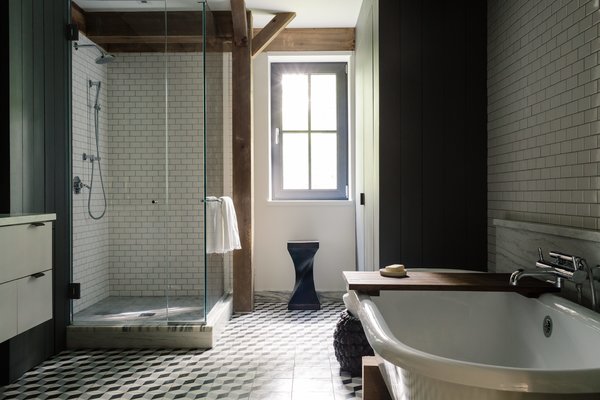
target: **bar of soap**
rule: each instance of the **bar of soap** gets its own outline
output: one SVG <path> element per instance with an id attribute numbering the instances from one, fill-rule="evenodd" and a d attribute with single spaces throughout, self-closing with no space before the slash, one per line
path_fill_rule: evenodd
<path id="1" fill-rule="evenodd" d="M 385 267 L 386 272 L 399 273 L 404 273 L 405 271 L 405 266 L 402 264 L 393 264 Z"/>
<path id="2" fill-rule="evenodd" d="M 407 274 L 404 265 L 400 264 L 392 264 L 380 269 L 380 273 L 382 276 L 389 277 L 393 277 L 400 278 L 407 277 Z"/>

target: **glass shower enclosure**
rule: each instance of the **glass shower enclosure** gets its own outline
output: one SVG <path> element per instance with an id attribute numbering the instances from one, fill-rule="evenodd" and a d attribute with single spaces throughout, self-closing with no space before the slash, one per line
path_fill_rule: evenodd
<path id="1" fill-rule="evenodd" d="M 77 298 L 72 300 L 72 324 L 85 325 L 204 323 L 211 307 L 228 291 L 225 273 L 226 256 L 207 256 L 205 249 L 205 197 L 226 195 L 223 156 L 223 53 L 207 51 L 212 15 L 204 2 L 186 0 L 141 2 L 137 1 L 109 2 L 86 0 L 75 0 L 72 12 L 80 15 L 79 39 L 72 44 L 72 119 L 73 239 L 72 291 Z"/>

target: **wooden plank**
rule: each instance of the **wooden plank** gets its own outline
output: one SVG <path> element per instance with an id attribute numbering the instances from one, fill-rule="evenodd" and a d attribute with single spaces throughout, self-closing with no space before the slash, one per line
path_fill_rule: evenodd
<path id="1" fill-rule="evenodd" d="M 297 13 L 291 12 L 287 13 L 279 13 L 274 16 L 269 23 L 256 34 L 254 36 L 252 40 L 252 56 L 255 57 L 263 51 L 295 17 Z"/>
<path id="2" fill-rule="evenodd" d="M 362 358 L 362 374 L 363 396 L 363 400 L 392 400 L 388 390 L 379 368 L 379 364 L 381 359 L 379 356 L 366 356 Z"/>
<path id="3" fill-rule="evenodd" d="M 93 41 L 109 52 L 164 52 L 167 42 L 167 51 L 186 52 L 198 52 L 202 51 L 213 52 L 231 51 L 231 43 L 233 35 L 231 12 L 211 12 L 207 22 L 206 48 L 202 46 L 204 40 L 202 34 L 202 14 L 198 12 L 169 12 L 167 16 L 167 36 L 165 30 L 164 12 L 144 12 L 140 13 L 126 12 L 93 12 L 86 14 L 87 36 Z"/>
<path id="4" fill-rule="evenodd" d="M 78 6 L 77 4 L 72 1 L 71 4 L 71 23 L 77 25 L 78 29 L 85 34 L 87 30 L 86 22 L 86 18 L 85 11 Z"/>
<path id="5" fill-rule="evenodd" d="M 231 51 L 231 44 L 219 38 L 213 38 L 207 37 L 205 44 L 202 36 L 175 36 L 167 38 L 164 36 L 89 36 L 90 40 L 97 44 L 110 53 L 147 52 L 165 52 L 165 45 L 167 46 L 166 50 L 174 52 L 220 52 Z"/>
<path id="6" fill-rule="evenodd" d="M 165 16 L 163 12 L 87 12 L 86 17 L 87 36 L 123 36 L 127 37 L 148 36 L 157 36 L 165 38 Z M 177 11 L 167 13 L 167 33 L 169 37 L 186 36 L 202 36 L 202 12 L 193 11 L 182 12 Z M 216 11 L 211 13 L 211 17 L 207 27 L 207 34 L 212 37 L 225 38 L 231 40 L 233 36 L 232 19 L 231 13 L 227 11 Z"/>
<path id="7" fill-rule="evenodd" d="M 230 0 L 232 17 L 234 45 L 239 46 L 244 46 L 248 45 L 250 36 L 252 31 L 248 27 L 246 11 L 245 0 Z"/>
<path id="8" fill-rule="evenodd" d="M 85 12 L 85 34 L 92 40 L 110 52 L 163 52 L 165 48 L 156 44 L 164 44 L 165 38 L 164 12 Z M 302 28 L 300 29 L 283 29 L 264 49 L 269 51 L 354 51 L 355 35 L 355 28 Z M 168 12 L 167 30 L 167 41 L 173 44 L 173 51 L 200 51 L 203 49 L 197 45 L 202 42 L 202 20 L 200 12 L 176 12 Z M 230 11 L 212 11 L 207 19 L 207 51 L 230 51 L 234 37 L 233 17 Z M 266 30 L 263 35 L 259 33 L 269 27 L 249 31 L 255 36 L 268 36 Z M 74 15 L 74 20 L 79 26 L 78 17 Z M 292 13 L 283 13 L 277 15 L 294 14 Z M 246 39 L 252 35 L 246 33 Z"/>
<path id="9" fill-rule="evenodd" d="M 265 51 L 353 51 L 355 47 L 355 28 L 286 28 L 266 47 Z M 260 30 L 255 30 L 253 34 L 258 35 Z"/>
<path id="10" fill-rule="evenodd" d="M 253 296 L 254 290 L 252 256 L 252 170 L 252 79 L 251 40 L 244 45 L 234 45 L 232 51 L 232 111 L 233 119 L 232 124 L 233 144 L 233 199 L 236 211 L 242 249 L 234 252 L 233 259 L 233 308 L 235 312 L 252 312 L 254 304 Z M 249 36 L 252 28 L 252 18 L 249 14 L 247 23 Z"/>
<path id="11" fill-rule="evenodd" d="M 144 36 L 131 36 L 109 35 L 95 36 L 90 34 L 89 38 L 98 44 L 129 44 L 160 43 L 164 44 L 165 42 L 172 43 L 202 43 L 204 38 L 200 35 L 183 35 L 171 37 L 165 37 L 164 35 Z"/>
<path id="12" fill-rule="evenodd" d="M 393 278 L 380 276 L 379 271 L 344 271 L 343 273 L 348 289 L 364 292 L 373 292 L 383 290 L 407 290 L 430 291 L 476 291 L 499 292 L 515 292 L 531 297 L 536 297 L 544 293 L 561 291 L 550 283 L 528 277 L 521 280 L 517 286 L 509 286 L 509 273 L 468 273 L 408 271 L 408 278 Z"/>

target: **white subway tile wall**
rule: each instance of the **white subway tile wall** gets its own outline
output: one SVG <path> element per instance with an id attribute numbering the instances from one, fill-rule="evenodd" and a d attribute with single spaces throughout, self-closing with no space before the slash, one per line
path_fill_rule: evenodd
<path id="1" fill-rule="evenodd" d="M 107 153 L 108 145 L 107 122 L 107 66 L 95 64 L 95 60 L 99 53 L 94 48 L 84 47 L 78 50 L 72 49 L 72 177 L 79 176 L 83 183 L 89 185 L 91 181 L 92 164 L 82 159 L 83 153 L 96 155 L 94 127 L 94 112 L 93 108 L 96 88 L 90 88 L 89 81 L 102 81 L 102 86 L 99 101 L 102 108 L 99 115 L 99 148 L 105 185 L 107 190 L 110 157 Z M 93 220 L 88 213 L 88 202 L 89 190 L 84 188 L 80 194 L 72 194 L 73 208 L 72 212 L 73 224 L 73 281 L 81 283 L 81 299 L 73 302 L 74 311 L 77 312 L 109 296 L 109 212 L 100 220 Z M 95 168 L 94 185 L 91 205 L 92 213 L 97 216 L 102 212 L 103 206 L 102 192 L 99 177 L 98 168 Z M 80 35 L 79 43 L 84 44 L 91 43 L 84 35 Z"/>
<path id="2" fill-rule="evenodd" d="M 535 222 L 591 229 L 600 229 L 600 205 L 598 201 L 600 186 L 599 166 L 600 158 L 598 109 L 600 105 L 600 94 L 598 87 L 600 68 L 598 57 L 600 16 L 598 0 L 516 0 L 488 2 L 488 238 L 488 261 L 490 271 L 495 270 L 495 230 L 491 219 L 498 218 Z"/>
<path id="3" fill-rule="evenodd" d="M 86 204 L 78 196 L 74 198 L 74 227 L 74 260 L 83 260 L 74 265 L 74 281 L 82 282 L 82 299 L 73 303 L 76 312 L 107 296 L 196 296 L 204 294 L 204 244 L 203 227 L 204 168 L 202 127 L 204 115 L 203 101 L 202 58 L 201 53 L 119 53 L 112 64 L 99 66 L 93 62 L 97 54 L 90 51 L 89 60 L 73 59 L 74 87 L 74 175 L 79 174 L 87 184 L 89 170 L 78 170 L 89 166 L 81 162 L 81 147 L 88 150 L 93 120 L 86 98 L 86 76 L 96 69 L 102 71 L 103 90 L 101 120 L 101 153 L 109 206 L 107 214 L 101 221 L 102 231 L 89 224 Z M 207 103 L 207 140 L 206 196 L 231 195 L 231 107 L 225 108 L 230 102 L 228 58 L 218 53 L 208 53 L 206 57 Z M 231 256 L 209 255 L 208 260 L 208 302 L 210 308 L 231 286 Z M 101 244 L 103 257 L 95 256 Z M 165 110 L 165 97 L 168 89 L 168 108 Z M 94 210 L 97 195 L 94 189 Z M 168 85 L 163 81 L 166 72 Z"/>

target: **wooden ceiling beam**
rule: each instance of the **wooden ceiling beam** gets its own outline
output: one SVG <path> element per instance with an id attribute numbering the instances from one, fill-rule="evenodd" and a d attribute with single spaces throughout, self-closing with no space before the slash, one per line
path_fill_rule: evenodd
<path id="1" fill-rule="evenodd" d="M 78 6 L 78 5 L 71 1 L 71 23 L 75 24 L 81 32 L 85 33 L 87 28 L 86 27 L 86 15 L 85 11 Z"/>
<path id="2" fill-rule="evenodd" d="M 163 36 L 118 36 L 114 35 L 102 36 L 89 35 L 88 38 L 98 44 L 102 43 L 107 44 L 135 44 L 150 43 L 154 44 L 161 43 L 203 43 L 203 37 L 199 35 L 184 35 L 169 37 Z"/>
<path id="3" fill-rule="evenodd" d="M 255 34 L 252 40 L 252 57 L 255 57 L 263 51 L 286 27 L 295 17 L 297 13 L 291 12 L 284 13 L 277 13 L 268 24 Z"/>
<path id="4" fill-rule="evenodd" d="M 268 45 L 264 51 L 353 51 L 355 48 L 355 28 L 287 28 L 280 32 L 280 34 Z M 259 34 L 259 30 L 254 30 L 255 35 Z"/>
<path id="5" fill-rule="evenodd" d="M 247 46 L 249 42 L 248 31 L 247 14 L 246 9 L 245 0 L 230 0 L 233 30 L 233 35 L 234 45 L 239 46 Z"/>
<path id="6" fill-rule="evenodd" d="M 86 12 L 72 2 L 72 21 L 77 24 L 79 29 L 92 40 L 110 52 L 165 52 L 164 43 L 167 42 L 169 51 L 195 52 L 202 51 L 202 20 L 200 12 L 168 12 L 168 32 L 165 40 L 164 12 Z M 263 51 L 354 51 L 355 37 L 354 28 L 287 28 L 280 30 L 278 34 L 270 37 L 271 41 L 265 46 L 260 44 L 269 36 L 268 32 L 275 32 L 282 19 L 288 19 L 282 14 L 294 14 L 292 13 L 280 13 L 263 29 L 248 30 L 246 35 L 240 35 L 248 40 L 252 36 L 253 57 Z M 228 11 L 215 11 L 206 14 L 206 51 L 215 52 L 231 52 L 234 39 L 234 27 L 232 13 Z M 249 16 L 246 10 L 246 27 Z M 239 5 L 239 0 L 231 0 L 235 2 Z"/>

